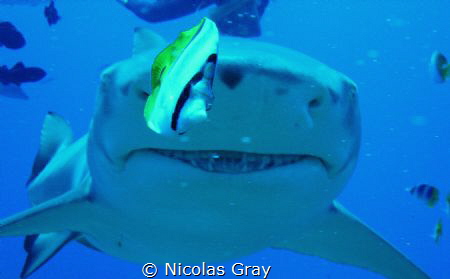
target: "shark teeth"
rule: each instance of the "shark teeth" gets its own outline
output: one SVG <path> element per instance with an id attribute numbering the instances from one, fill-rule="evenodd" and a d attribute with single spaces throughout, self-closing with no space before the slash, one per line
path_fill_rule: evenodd
<path id="1" fill-rule="evenodd" d="M 166 150 L 166 149 L 152 149 L 152 151 L 160 155 L 178 160 L 205 171 L 221 173 L 232 173 L 236 174 L 241 173 L 246 173 L 265 170 L 297 163 L 306 160 L 318 160 L 324 164 L 323 160 L 317 157 L 309 155 L 297 155 L 263 154 L 243 152 L 233 151 L 217 151 L 213 150 L 205 151 Z"/>

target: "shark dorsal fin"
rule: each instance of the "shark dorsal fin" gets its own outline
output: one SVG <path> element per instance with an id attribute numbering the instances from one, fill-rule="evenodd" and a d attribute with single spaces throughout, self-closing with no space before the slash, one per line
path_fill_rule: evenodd
<path id="1" fill-rule="evenodd" d="M 66 121 L 60 116 L 50 111 L 46 116 L 44 122 L 43 127 L 41 131 L 40 143 L 40 147 L 35 159 L 32 169 L 31 175 L 27 183 L 27 185 L 35 178 L 39 175 L 39 174 L 45 167 L 51 159 L 57 152 L 65 147 L 72 142 L 72 133 L 71 129 Z"/>
<path id="2" fill-rule="evenodd" d="M 133 54 L 134 55 L 139 54 L 146 51 L 154 49 L 159 49 L 163 47 L 166 43 L 164 39 L 158 34 L 151 30 L 147 28 L 140 27 L 136 27 L 134 31 Z"/>

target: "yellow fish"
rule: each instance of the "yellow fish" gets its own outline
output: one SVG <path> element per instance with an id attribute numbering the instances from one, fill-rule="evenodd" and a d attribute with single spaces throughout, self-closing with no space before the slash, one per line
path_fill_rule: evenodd
<path id="1" fill-rule="evenodd" d="M 199 24 L 192 28 L 181 33 L 176 40 L 162 51 L 156 58 L 152 66 L 151 81 L 152 91 L 146 102 L 144 114 L 148 127 L 157 133 L 168 135 L 185 133 L 192 125 L 207 120 L 207 111 L 211 108 L 214 97 L 212 91 L 212 86 L 217 60 L 217 53 L 219 37 L 219 32 L 214 22 L 207 18 L 203 18 Z"/>

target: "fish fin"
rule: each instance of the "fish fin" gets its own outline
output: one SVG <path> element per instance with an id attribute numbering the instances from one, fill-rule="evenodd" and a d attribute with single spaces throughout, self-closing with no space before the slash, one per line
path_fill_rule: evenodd
<path id="1" fill-rule="evenodd" d="M 73 229 L 77 226 L 84 210 L 88 208 L 88 197 L 90 192 L 91 180 L 91 176 L 86 176 L 83 183 L 77 188 L 57 197 L 44 202 L 24 211 L 2 220 L 0 220 L 0 237 L 28 235 L 55 232 Z"/>
<path id="2" fill-rule="evenodd" d="M 15 64 L 11 70 L 20 70 L 25 69 L 25 66 L 23 62 L 19 62 Z"/>
<path id="3" fill-rule="evenodd" d="M 292 239 L 284 240 L 282 244 L 274 248 L 282 248 L 304 254 L 316 256 L 338 263 L 351 265 L 366 269 L 383 275 L 388 278 L 393 279 L 427 279 L 431 278 L 427 275 L 386 241 L 348 212 L 341 206 L 335 202 L 329 209 L 313 221 L 308 224 L 308 228 L 301 231 Z"/>
<path id="4" fill-rule="evenodd" d="M 41 129 L 40 146 L 39 150 L 35 158 L 34 163 L 32 168 L 32 172 L 28 180 L 27 185 L 34 179 L 38 176 L 52 158 L 58 151 L 63 149 L 67 146 L 73 141 L 73 137 L 71 129 L 66 121 L 60 116 L 52 112 L 48 112 L 44 120 L 43 128 Z"/>
<path id="5" fill-rule="evenodd" d="M 49 260 L 70 241 L 76 238 L 81 234 L 77 232 L 66 231 L 62 232 L 46 233 L 37 235 L 37 234 L 27 236 L 24 242 L 24 248 L 27 253 L 27 257 L 22 270 L 20 277 L 25 278 L 27 277 L 37 270 L 42 266 Z"/>
<path id="6" fill-rule="evenodd" d="M 133 54 L 134 55 L 139 54 L 146 51 L 154 49 L 159 49 L 166 44 L 164 38 L 155 32 L 147 28 L 140 27 L 136 27 L 134 30 Z"/>
<path id="7" fill-rule="evenodd" d="M 200 23 L 193 27 L 185 31 L 181 32 L 174 42 L 170 44 L 159 53 L 154 60 L 152 67 L 151 77 L 152 91 L 159 85 L 165 69 L 167 73 L 167 68 L 170 68 L 177 58 L 188 45 L 189 43 L 195 36 L 205 23 L 207 19 L 203 18 Z"/>
<path id="8" fill-rule="evenodd" d="M 25 94 L 25 93 L 21 87 L 15 84 L 8 84 L 6 85 L 0 82 L 0 95 L 16 99 L 21 99 L 26 100 L 30 98 Z"/>

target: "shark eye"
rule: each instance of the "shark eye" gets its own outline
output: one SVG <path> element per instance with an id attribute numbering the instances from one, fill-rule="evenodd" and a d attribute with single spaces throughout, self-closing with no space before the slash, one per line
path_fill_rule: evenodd
<path id="1" fill-rule="evenodd" d="M 150 95 L 150 93 L 148 93 L 145 91 L 139 91 L 138 95 L 139 99 L 146 100 L 147 100 Z"/>

